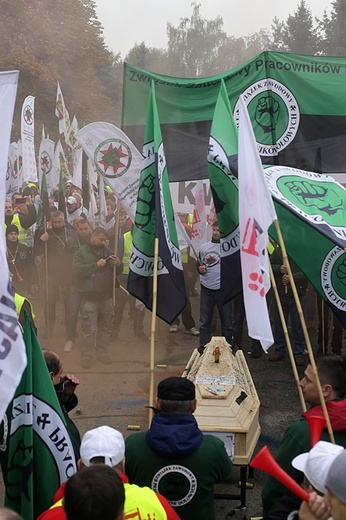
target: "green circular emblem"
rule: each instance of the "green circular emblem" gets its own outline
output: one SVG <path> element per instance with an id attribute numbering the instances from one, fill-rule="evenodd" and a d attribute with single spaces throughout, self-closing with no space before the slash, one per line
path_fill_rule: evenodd
<path id="1" fill-rule="evenodd" d="M 299 126 L 300 115 L 298 103 L 290 90 L 284 85 L 278 81 L 270 78 L 265 78 L 249 86 L 242 94 L 247 107 L 252 124 L 260 155 L 265 156 L 272 156 L 276 155 L 293 141 Z M 234 117 L 237 125 L 239 128 L 239 100 L 234 108 Z"/>

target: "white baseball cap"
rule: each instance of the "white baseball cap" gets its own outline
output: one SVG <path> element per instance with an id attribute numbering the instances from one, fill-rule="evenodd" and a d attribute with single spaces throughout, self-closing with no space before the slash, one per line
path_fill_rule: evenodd
<path id="1" fill-rule="evenodd" d="M 344 448 L 338 445 L 335 445 L 325 441 L 318 441 L 315 445 L 309 452 L 300 454 L 292 460 L 292 466 L 296 469 L 303 472 L 314 488 L 320 492 L 325 493 L 327 491 L 325 486 L 326 480 L 330 467 L 334 460 L 344 449 Z"/>
<path id="2" fill-rule="evenodd" d="M 105 461 L 105 464 L 111 467 L 115 466 L 123 460 L 125 452 L 125 445 L 123 435 L 118 431 L 108 426 L 103 426 L 87 431 L 82 439 L 80 450 L 81 459 L 83 463 L 87 467 L 91 465 L 91 460 L 95 457 L 104 457 Z"/>
<path id="3" fill-rule="evenodd" d="M 73 204 L 77 203 L 77 201 L 75 197 L 73 196 L 69 196 L 67 200 L 67 204 Z"/>

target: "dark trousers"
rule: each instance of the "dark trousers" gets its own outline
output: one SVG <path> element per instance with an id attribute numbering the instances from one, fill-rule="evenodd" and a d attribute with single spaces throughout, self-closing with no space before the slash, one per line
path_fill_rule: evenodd
<path id="1" fill-rule="evenodd" d="M 208 289 L 201 285 L 200 314 L 200 346 L 204 347 L 211 339 L 211 326 L 215 305 L 218 309 L 221 322 L 222 334 L 225 338 L 227 342 L 231 344 L 232 338 L 232 301 L 222 304 L 220 300 L 220 290 L 214 290 Z"/>

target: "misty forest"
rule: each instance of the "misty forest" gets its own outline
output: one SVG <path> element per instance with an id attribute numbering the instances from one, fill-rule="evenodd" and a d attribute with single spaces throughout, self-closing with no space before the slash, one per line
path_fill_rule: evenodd
<path id="1" fill-rule="evenodd" d="M 20 134 L 20 110 L 26 95 L 35 95 L 35 122 L 38 129 L 42 123 L 53 140 L 58 132 L 54 113 L 57 81 L 61 84 L 70 113 L 75 114 L 81 125 L 96 121 L 108 121 L 120 126 L 123 62 L 120 53 L 112 53 L 107 47 L 103 38 L 103 28 L 97 17 L 94 0 L 0 0 L 1 11 L 0 26 L 2 44 L 0 48 L 1 70 L 19 70 L 20 74 L 12 138 L 17 139 Z M 337 56 L 346 56 L 346 0 L 336 0 L 331 2 L 329 10 L 324 12 L 322 19 L 317 19 L 305 0 L 301 0 L 285 21 L 274 17 L 270 28 L 264 28 L 255 33 L 237 38 L 225 33 L 223 19 L 220 15 L 210 20 L 203 18 L 200 11 L 203 4 L 192 2 L 190 17 L 181 18 L 177 27 L 167 22 L 167 45 L 166 49 L 147 47 L 145 42 L 136 42 L 126 55 L 124 61 L 136 66 L 159 73 L 183 77 L 202 77 L 214 75 L 237 66 L 265 50 L 282 51 L 303 54 Z"/>

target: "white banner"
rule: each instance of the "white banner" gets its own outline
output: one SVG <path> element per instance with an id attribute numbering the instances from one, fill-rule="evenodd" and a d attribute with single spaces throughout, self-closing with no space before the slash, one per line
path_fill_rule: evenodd
<path id="1" fill-rule="evenodd" d="M 131 220 L 134 220 L 136 208 L 139 179 L 141 168 L 142 156 L 135 146 L 122 130 L 112 124 L 104 122 L 96 122 L 87 125 L 78 131 L 76 135 L 77 140 L 95 166 L 98 173 L 103 176 L 108 185 L 112 188 L 117 198 L 124 207 Z"/>
<path id="2" fill-rule="evenodd" d="M 0 240 L 0 351 L 0 423 L 4 416 L 8 405 L 13 397 L 27 363 L 24 343 L 16 312 L 14 305 L 12 292 L 9 285 L 8 266 L 7 267 L 4 225 L 4 212 L 2 212 L 3 225 L 1 225 Z M 16 96 L 19 71 L 0 72 L 0 112 L 1 116 L 0 137 L 0 174 L 2 178 L 0 185 L 0 207 L 4 208 L 6 196 L 6 185 L 5 181 L 14 107 Z"/>
<path id="3" fill-rule="evenodd" d="M 239 106 L 239 125 L 238 158 L 239 169 L 238 176 L 239 202 L 239 224 L 241 243 L 241 263 L 244 300 L 249 337 L 260 340 L 262 347 L 265 351 L 273 344 L 273 339 L 266 300 L 266 294 L 270 287 L 269 263 L 267 249 L 268 241 L 268 228 L 276 218 L 276 214 L 271 196 L 266 182 L 251 123 L 244 101 L 241 95 Z"/>
<path id="4" fill-rule="evenodd" d="M 23 159 L 22 182 L 26 183 L 31 182 L 38 182 L 35 153 L 34 134 L 34 104 L 35 98 L 32 96 L 28 96 L 24 101 L 22 108 L 21 125 L 22 156 Z"/>

